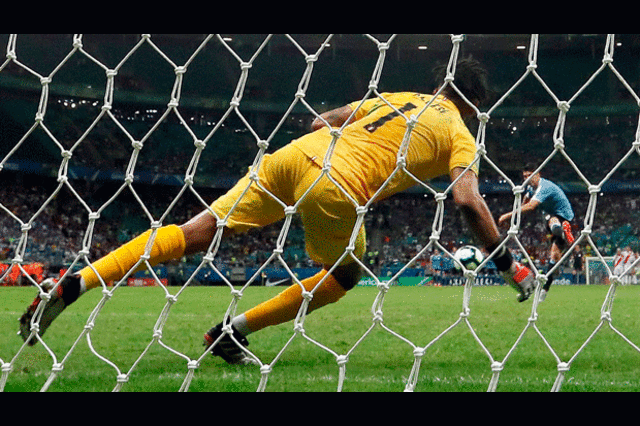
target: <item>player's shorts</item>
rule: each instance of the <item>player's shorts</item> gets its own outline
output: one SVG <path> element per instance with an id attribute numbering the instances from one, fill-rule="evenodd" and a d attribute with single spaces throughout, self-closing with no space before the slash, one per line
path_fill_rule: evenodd
<path id="1" fill-rule="evenodd" d="M 552 234 L 552 243 L 555 243 L 562 251 L 566 248 L 568 244 L 573 244 L 574 238 L 572 232 L 571 222 L 558 215 L 546 215 L 545 219 L 547 220 L 547 232 L 553 233 L 549 224 L 552 218 L 557 219 L 562 229 L 562 236 L 557 236 Z"/>
<path id="2" fill-rule="evenodd" d="M 324 265 L 332 265 L 338 261 L 347 247 L 356 222 L 355 206 L 349 199 L 328 177 L 324 176 L 307 192 L 321 174 L 321 168 L 294 146 L 288 145 L 271 154 L 265 154 L 258 171 L 259 183 L 251 181 L 249 173 L 240 179 L 232 189 L 211 204 L 212 209 L 219 219 L 226 219 L 227 226 L 237 232 L 245 232 L 253 228 L 263 227 L 285 218 L 284 207 L 293 205 L 304 196 L 297 209 L 301 216 L 305 232 L 305 247 L 310 259 Z M 358 231 L 353 254 L 361 259 L 366 249 L 366 236 L 363 224 Z M 350 256 L 346 256 L 342 263 L 350 263 L 354 261 Z"/>

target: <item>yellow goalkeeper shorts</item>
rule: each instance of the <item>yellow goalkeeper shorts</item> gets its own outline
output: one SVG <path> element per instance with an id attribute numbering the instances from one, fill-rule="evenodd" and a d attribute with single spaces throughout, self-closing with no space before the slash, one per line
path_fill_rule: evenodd
<path id="1" fill-rule="evenodd" d="M 347 247 L 356 222 L 356 208 L 349 198 L 325 175 L 306 193 L 322 173 L 322 169 L 294 145 L 287 145 L 274 153 L 264 155 L 257 174 L 259 183 L 251 181 L 249 173 L 243 177 L 225 194 L 212 203 L 211 207 L 219 219 L 226 219 L 227 226 L 237 232 L 245 232 L 252 228 L 263 227 L 285 218 L 284 207 L 293 205 L 304 196 L 297 210 L 301 215 L 305 233 L 305 248 L 311 259 L 323 265 L 332 265 L 337 262 Z M 353 254 L 361 259 L 366 249 L 366 237 L 363 224 L 358 231 Z M 354 260 L 348 255 L 342 263 L 350 263 Z"/>

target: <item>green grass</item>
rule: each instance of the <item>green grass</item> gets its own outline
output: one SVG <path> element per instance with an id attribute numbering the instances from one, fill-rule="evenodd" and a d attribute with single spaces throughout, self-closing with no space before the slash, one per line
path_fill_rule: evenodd
<path id="1" fill-rule="evenodd" d="M 371 307 L 378 293 L 376 288 L 358 287 L 347 294 L 343 300 L 309 315 L 304 324 L 306 335 L 340 355 L 352 350 L 346 367 L 345 392 L 399 392 L 404 390 L 414 362 L 413 346 L 377 325 L 360 344 L 356 344 L 372 325 Z M 153 327 L 166 302 L 162 288 L 120 288 L 100 313 L 91 334 L 91 341 L 96 351 L 126 374 L 152 339 Z M 293 323 L 269 328 L 250 336 L 250 349 L 265 364 L 273 364 L 266 388 L 267 392 L 332 392 L 337 390 L 339 371 L 335 356 L 298 335 L 274 364 L 274 359 L 293 335 Z M 426 350 L 423 357 L 415 392 L 486 391 L 492 376 L 490 359 L 473 337 L 466 323 L 462 322 Z M 386 295 L 383 307 L 384 325 L 419 347 L 424 347 L 459 318 L 462 307 L 462 287 L 392 287 Z M 569 361 L 600 323 L 600 312 L 609 286 L 556 286 L 539 308 L 536 325 L 562 362 Z M 573 362 L 562 385 L 561 391 L 640 391 L 640 353 L 605 325 Z M 0 359 L 7 364 L 17 355 L 4 390 L 8 392 L 40 390 L 49 376 L 54 359 L 41 343 L 20 352 L 22 341 L 16 335 L 18 318 L 34 296 L 33 288 L 0 288 Z M 474 287 L 471 298 L 469 322 L 495 361 L 502 361 L 526 326 L 531 315 L 531 301 L 520 304 L 515 301 L 515 292 L 507 287 Z M 228 287 L 195 287 L 186 289 L 172 308 L 162 336 L 163 343 L 194 360 L 203 354 L 202 333 L 221 320 L 232 299 Z M 499 392 L 523 391 L 544 392 L 550 391 L 557 376 L 557 361 L 534 329 L 529 327 L 520 343 L 506 361 L 497 388 Z M 116 385 L 117 370 L 91 353 L 86 338 L 81 340 L 64 364 L 64 369 L 49 387 L 49 391 L 111 391 Z M 155 342 L 137 366 L 122 391 L 178 391 L 187 373 L 187 361 Z M 206 356 L 196 370 L 189 392 L 231 391 L 252 392 L 258 388 L 261 376 L 259 366 L 229 366 L 218 358 Z M 60 363 L 83 329 L 90 313 L 101 297 L 100 291 L 94 290 L 81 298 L 61 315 L 43 338 Z M 640 286 L 617 288 L 611 323 L 637 346 L 640 342 Z M 239 313 L 274 295 L 283 288 L 248 288 L 238 306 Z"/>

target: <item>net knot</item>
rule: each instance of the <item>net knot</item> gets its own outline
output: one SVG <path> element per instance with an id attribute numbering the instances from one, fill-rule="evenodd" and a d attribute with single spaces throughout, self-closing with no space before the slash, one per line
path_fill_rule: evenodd
<path id="1" fill-rule="evenodd" d="M 462 34 L 463 35 L 452 35 L 451 40 L 453 44 L 458 44 L 462 42 L 466 39 L 466 35 Z"/>
<path id="2" fill-rule="evenodd" d="M 465 277 L 466 278 L 473 282 L 477 276 L 477 274 L 475 270 L 467 270 L 464 275 Z"/>
<path id="3" fill-rule="evenodd" d="M 340 355 L 336 357 L 336 360 L 339 367 L 341 367 L 345 365 L 347 363 L 349 359 L 348 355 Z"/>
<path id="4" fill-rule="evenodd" d="M 267 364 L 262 366 L 261 365 L 260 372 L 263 375 L 267 375 L 271 373 L 272 372 L 272 368 L 271 365 Z"/>
<path id="5" fill-rule="evenodd" d="M 414 357 L 418 358 L 422 358 L 425 354 L 426 353 L 425 348 L 415 348 L 413 351 L 413 353 Z"/>
<path id="6" fill-rule="evenodd" d="M 302 298 L 309 302 L 313 299 L 313 294 L 310 292 L 305 290 L 305 291 L 302 292 Z"/>
<path id="7" fill-rule="evenodd" d="M 564 362 L 560 362 L 559 364 L 558 362 L 558 371 L 563 373 L 569 371 L 570 369 L 570 367 L 568 363 Z"/>
<path id="8" fill-rule="evenodd" d="M 562 138 L 558 138 L 554 140 L 554 148 L 557 149 L 562 150 L 566 147 Z"/>
<path id="9" fill-rule="evenodd" d="M 340 138 L 342 134 L 342 132 L 338 129 L 333 129 L 330 131 L 330 135 L 335 138 Z"/>
<path id="10" fill-rule="evenodd" d="M 492 372 L 497 373 L 502 371 L 504 367 L 504 364 L 500 362 L 496 361 L 495 361 L 491 364 L 491 368 Z"/>
<path id="11" fill-rule="evenodd" d="M 589 193 L 592 194 L 596 194 L 600 192 L 601 191 L 601 187 L 598 185 L 589 185 L 588 190 Z"/>
<path id="12" fill-rule="evenodd" d="M 489 121 L 490 117 L 488 113 L 482 112 L 484 113 L 479 113 L 477 116 L 478 120 L 483 123 L 487 123 Z"/>
<path id="13" fill-rule="evenodd" d="M 570 107 L 570 104 L 566 101 L 560 101 L 559 103 L 558 101 L 557 107 L 559 110 L 565 113 L 569 111 Z"/>
<path id="14" fill-rule="evenodd" d="M 389 284 L 385 282 L 380 282 L 377 286 L 378 290 L 383 293 L 386 293 L 389 289 Z"/>

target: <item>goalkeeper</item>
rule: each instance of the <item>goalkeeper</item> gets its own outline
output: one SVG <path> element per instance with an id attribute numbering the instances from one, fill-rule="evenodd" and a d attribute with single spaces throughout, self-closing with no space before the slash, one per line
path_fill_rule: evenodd
<path id="1" fill-rule="evenodd" d="M 336 302 L 358 283 L 361 273 L 359 263 L 349 256 L 326 276 L 347 248 L 357 217 L 353 203 L 325 176 L 307 193 L 308 189 L 321 174 L 325 155 L 332 140 L 331 128 L 345 126 L 331 157 L 331 174 L 359 205 L 364 205 L 380 188 L 396 167 L 397 155 L 407 129 L 406 121 L 399 113 L 417 115 L 434 96 L 407 92 L 382 94 L 384 100 L 377 98 L 350 104 L 323 114 L 312 123 L 312 132 L 294 141 L 270 155 L 265 155 L 257 173 L 261 186 L 291 207 L 306 194 L 298 207 L 305 231 L 305 245 L 310 258 L 325 266 L 318 274 L 300 282 L 308 292 L 323 280 L 314 293 L 308 311 Z M 501 241 L 498 228 L 478 188 L 477 166 L 464 171 L 473 162 L 476 152 L 475 140 L 462 120 L 473 115 L 476 110 L 464 101 L 452 86 L 447 86 L 419 117 L 411 135 L 406 161 L 408 171 L 423 181 L 447 174 L 456 182 L 452 189 L 453 198 L 467 219 L 476 237 L 489 252 L 495 252 Z M 210 206 L 215 216 L 207 209 L 181 226 L 170 225 L 158 229 L 148 261 L 153 265 L 208 249 L 216 232 L 218 218 L 226 218 L 225 235 L 244 232 L 276 222 L 284 217 L 283 207 L 254 182 L 241 199 L 237 201 L 252 180 L 248 174 Z M 243 363 L 249 360 L 235 342 L 247 345 L 246 336 L 264 328 L 294 319 L 303 301 L 301 285 L 294 284 L 275 297 L 232 319 L 233 340 L 220 323 L 205 334 L 205 344 L 211 346 L 211 352 L 231 363 Z M 86 291 L 122 278 L 143 255 L 150 230 L 78 272 L 77 276 L 64 280 L 45 307 L 37 329 L 41 335 L 62 310 Z M 457 65 L 454 84 L 476 107 L 487 98 L 486 72 L 475 59 L 463 59 Z M 502 247 L 494 256 L 493 260 L 508 282 L 521 293 L 520 300 L 526 300 L 534 290 L 533 275 L 530 270 L 515 262 L 506 248 Z M 397 173 L 376 199 L 382 199 L 414 186 L 416 181 L 405 173 Z M 32 345 L 37 341 L 29 324 L 40 301 L 38 297 L 21 318 L 21 336 Z M 365 252 L 365 230 L 363 225 L 358 231 L 353 254 L 361 259 Z M 438 82 L 445 80 L 445 67 L 436 68 Z"/>

